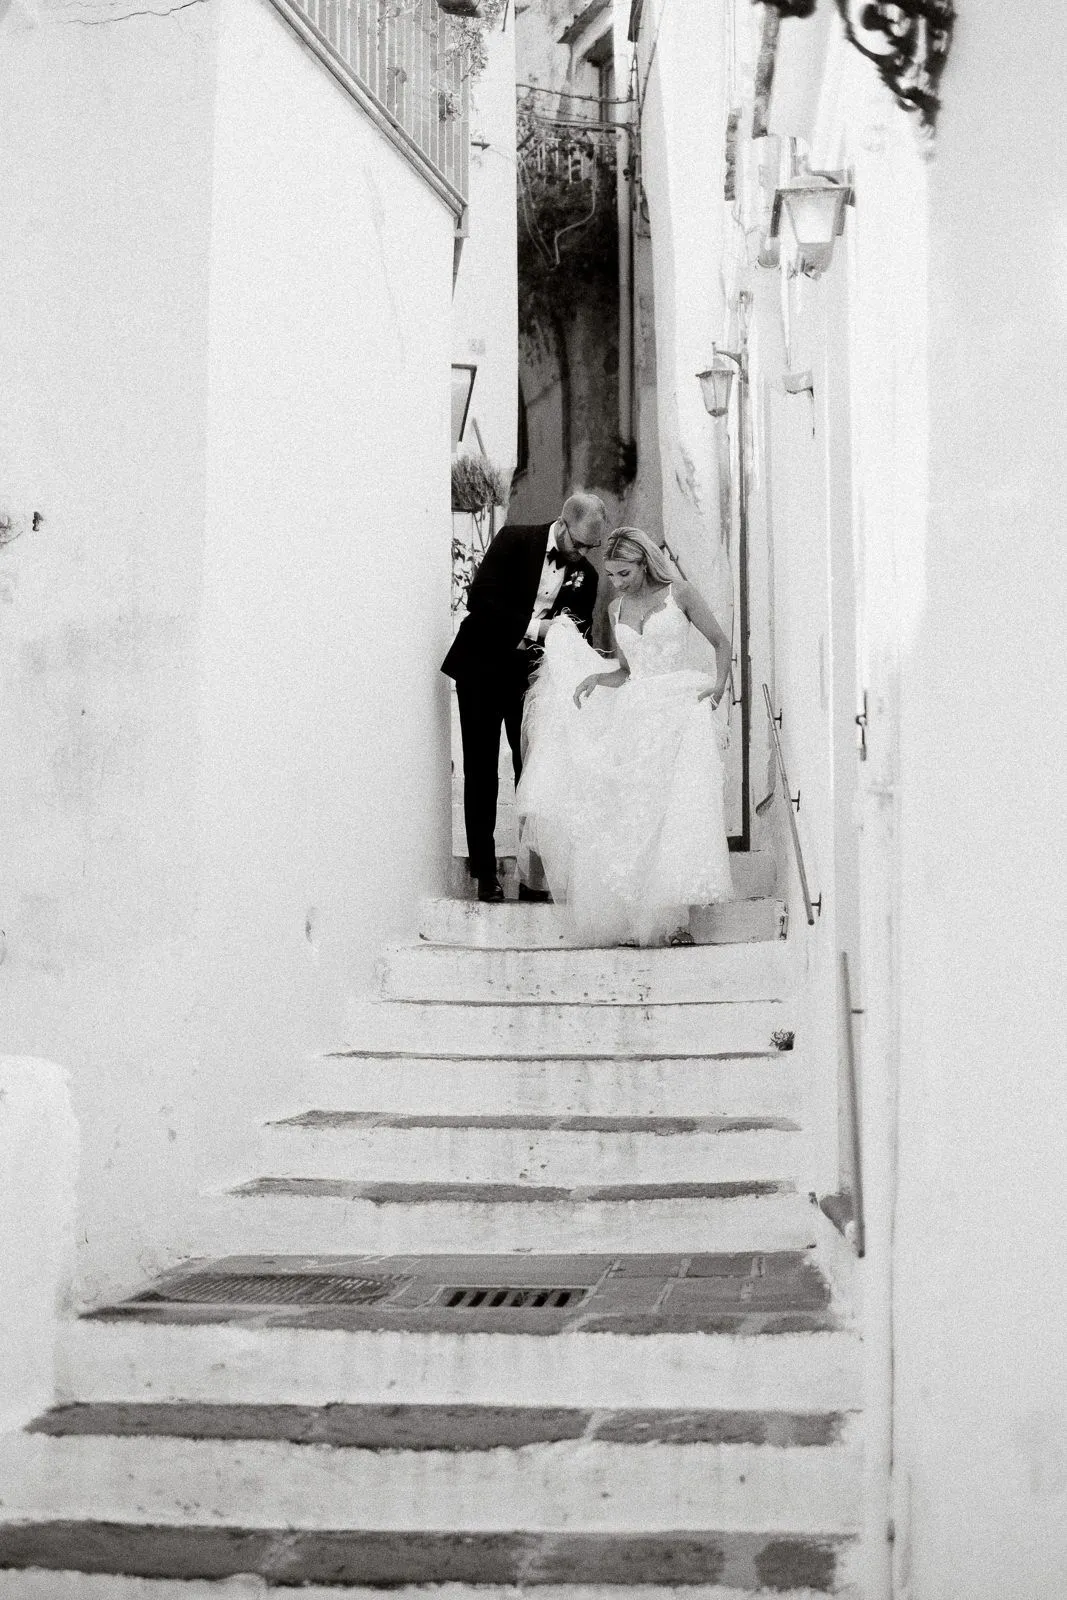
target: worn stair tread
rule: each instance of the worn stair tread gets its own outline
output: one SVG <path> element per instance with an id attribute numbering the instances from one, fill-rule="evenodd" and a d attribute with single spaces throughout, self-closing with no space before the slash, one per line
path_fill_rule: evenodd
<path id="1" fill-rule="evenodd" d="M 3 1600 L 219 1600 L 252 1600 L 291 1599 L 294 1587 L 289 1583 L 276 1584 L 256 1576 L 240 1576 L 219 1581 L 140 1577 L 39 1569 L 6 1570 L 3 1581 Z M 516 1586 L 484 1584 L 469 1585 L 399 1584 L 389 1589 L 395 1600 L 516 1600 Z M 620 1600 L 623 1591 L 616 1585 L 562 1584 L 537 1586 L 540 1600 Z M 299 1585 L 300 1600 L 368 1600 L 380 1591 L 362 1585 Z M 685 1586 L 689 1600 L 752 1600 L 752 1591 L 718 1585 L 694 1584 Z M 678 1600 L 675 1586 L 643 1584 L 633 1589 L 634 1600 Z M 774 1591 L 778 1600 L 823 1600 L 826 1591 L 792 1588 Z M 848 1581 L 833 1588 L 834 1600 L 863 1600 L 859 1587 Z M 843 1561 L 851 1565 L 853 1546 L 844 1546 Z"/>
<path id="2" fill-rule="evenodd" d="M 768 1588 L 780 1592 L 805 1588 L 819 1594 L 833 1592 L 849 1538 L 796 1535 L 789 1532 L 669 1531 L 654 1533 L 445 1533 L 226 1528 L 57 1519 L 0 1526 L 0 1570 L 29 1567 L 192 1579 L 256 1575 L 285 1587 L 350 1584 L 370 1589 L 443 1583 L 531 1587 L 580 1584 L 702 1586 L 717 1584 L 750 1593 Z"/>
<path id="3" fill-rule="evenodd" d="M 786 1116 L 799 1120 L 805 1079 L 797 1053 L 777 1052 L 728 1058 L 617 1059 L 476 1057 L 472 1058 L 351 1053 L 315 1058 L 293 1069 L 284 1097 L 271 1108 L 275 1118 L 300 1114 L 309 1109 L 417 1115 L 452 1115 L 461 1119 L 484 1114 L 488 1105 L 497 1104 L 520 1116 L 590 1115 L 600 1117 Z"/>
<path id="4" fill-rule="evenodd" d="M 363 1000 L 350 1003 L 345 1040 L 337 1054 L 427 1056 L 439 1058 L 581 1058 L 586 1061 L 640 1058 L 748 1056 L 773 1052 L 776 1038 L 793 1031 L 793 1004 L 778 999 L 682 1003 L 589 1005 L 537 1001 L 529 1003 L 416 1000 Z"/>
<path id="5" fill-rule="evenodd" d="M 748 1337 L 735 1328 L 681 1332 L 647 1326 L 636 1333 L 567 1328 L 550 1333 L 517 1331 L 509 1336 L 466 1324 L 430 1331 L 411 1325 L 388 1329 L 325 1328 L 294 1318 L 291 1323 L 251 1311 L 180 1321 L 158 1308 L 131 1314 L 98 1313 L 63 1326 L 60 1336 L 58 1399 L 312 1404 L 406 1400 L 441 1404 L 558 1405 L 600 1409 L 690 1407 L 696 1395 L 730 1409 L 857 1410 L 862 1396 L 862 1344 L 854 1327 Z"/>
<path id="6" fill-rule="evenodd" d="M 503 904 L 484 904 L 472 899 L 441 898 L 424 901 L 420 909 L 419 936 L 426 944 L 473 949 L 510 949 L 529 950 L 586 948 L 568 926 L 564 912 L 558 906 L 506 900 Z M 781 937 L 786 911 L 785 902 L 769 893 L 754 895 L 695 909 L 690 916 L 690 930 L 698 945 L 723 945 L 771 942 Z"/>
<path id="7" fill-rule="evenodd" d="M 565 1187 L 564 1198 L 523 1190 L 516 1198 L 504 1198 L 512 1184 L 447 1186 L 448 1199 L 431 1185 L 377 1186 L 327 1180 L 290 1180 L 205 1196 L 186 1236 L 189 1249 L 199 1255 L 276 1253 L 311 1254 L 345 1250 L 355 1254 L 472 1253 L 602 1253 L 806 1249 L 816 1242 L 815 1208 L 807 1196 L 781 1184 L 701 1185 L 657 1185 L 658 1192 L 622 1184 L 610 1194 Z"/>
<path id="8" fill-rule="evenodd" d="M 458 1203 L 487 1205 L 553 1203 L 625 1203 L 662 1200 L 733 1200 L 796 1193 L 796 1185 L 790 1180 L 732 1180 L 721 1182 L 641 1182 L 570 1187 L 529 1182 L 415 1182 L 361 1181 L 332 1177 L 277 1177 L 266 1175 L 245 1181 L 230 1192 L 236 1196 L 283 1196 L 287 1198 L 322 1198 L 351 1201 L 366 1201 L 376 1205 Z"/>
<path id="9" fill-rule="evenodd" d="M 745 1443 L 565 1441 L 491 1450 L 381 1450 L 320 1444 L 305 1449 L 283 1440 L 23 1433 L 0 1440 L 0 1522 L 43 1517 L 202 1524 L 234 1528 L 263 1526 L 310 1530 L 395 1530 L 409 1533 L 448 1530 L 472 1532 L 701 1529 L 772 1530 L 782 1526 L 808 1534 L 848 1534 L 859 1527 L 861 1452 L 851 1438 L 834 1447 L 770 1447 Z"/>
<path id="10" fill-rule="evenodd" d="M 257 1439 L 375 1450 L 438 1451 L 486 1450 L 573 1441 L 625 1444 L 754 1444 L 775 1448 L 828 1447 L 841 1443 L 848 1418 L 844 1413 L 654 1408 L 603 1410 L 557 1407 L 347 1403 L 325 1405 L 116 1402 L 70 1403 L 52 1408 L 30 1424 L 30 1430 L 51 1436 L 168 1437 L 191 1439 Z"/>
<path id="11" fill-rule="evenodd" d="M 273 1122 L 272 1126 L 326 1130 L 372 1129 L 513 1130 L 524 1132 L 600 1133 L 607 1134 L 650 1134 L 660 1136 L 684 1136 L 698 1134 L 735 1134 L 761 1132 L 800 1132 L 799 1122 L 783 1116 L 698 1116 L 614 1116 L 585 1113 L 552 1115 L 531 1113 L 463 1114 L 453 1115 L 383 1111 L 353 1111 L 310 1108 L 302 1113 Z"/>
<path id="12" fill-rule="evenodd" d="M 730 862 L 735 900 L 774 894 L 777 882 L 777 867 L 774 854 L 769 850 L 730 851 Z M 454 855 L 450 865 L 448 883 L 450 895 L 459 900 L 474 900 L 475 888 L 467 869 L 461 804 L 453 806 L 454 842 Z M 517 865 L 515 856 L 510 852 L 516 841 L 500 834 L 497 862 L 498 872 L 510 898 L 517 892 Z M 505 772 L 501 788 L 500 810 L 505 822 L 513 827 L 514 817 L 506 797 L 511 776 Z"/>
<path id="13" fill-rule="evenodd" d="M 792 959 L 780 941 L 654 949 L 466 947 L 423 942 L 412 945 L 396 944 L 382 951 L 375 968 L 375 992 L 384 999 L 421 1002 L 507 1004 L 551 1004 L 593 1006 L 736 1003 L 782 1000 L 791 982 Z"/>
<path id="14" fill-rule="evenodd" d="M 533 1184 L 565 1191 L 610 1186 L 743 1182 L 796 1179 L 803 1170 L 809 1144 L 796 1123 L 784 1118 L 603 1119 L 590 1116 L 412 1116 L 318 1111 L 270 1124 L 263 1128 L 256 1171 L 272 1177 L 343 1178 L 368 1183 Z"/>

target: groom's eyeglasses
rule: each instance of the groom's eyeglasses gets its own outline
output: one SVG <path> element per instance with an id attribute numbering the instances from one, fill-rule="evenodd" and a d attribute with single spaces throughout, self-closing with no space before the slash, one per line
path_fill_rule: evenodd
<path id="1" fill-rule="evenodd" d="M 600 541 L 589 542 L 585 542 L 577 538 L 565 518 L 561 517 L 559 520 L 570 541 L 578 550 L 585 551 L 591 550 L 599 547 Z"/>

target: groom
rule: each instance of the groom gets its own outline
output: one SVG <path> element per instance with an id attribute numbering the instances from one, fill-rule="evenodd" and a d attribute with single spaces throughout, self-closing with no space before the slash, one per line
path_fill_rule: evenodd
<path id="1" fill-rule="evenodd" d="M 470 873 L 477 879 L 479 900 L 492 902 L 504 899 L 496 871 L 495 831 L 501 725 L 506 729 L 517 782 L 521 771 L 520 743 L 523 701 L 550 622 L 567 611 L 586 638 L 590 632 L 599 580 L 585 553 L 599 546 L 608 528 L 604 503 L 591 494 L 577 493 L 568 497 L 556 522 L 542 526 L 505 525 L 493 539 L 469 588 L 466 615 L 441 668 L 456 681 L 464 764 L 464 809 Z M 547 896 L 520 883 L 519 899 L 542 899 Z"/>

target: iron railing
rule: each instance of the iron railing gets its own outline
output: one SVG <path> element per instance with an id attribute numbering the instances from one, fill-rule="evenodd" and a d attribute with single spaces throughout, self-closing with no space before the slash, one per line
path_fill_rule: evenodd
<path id="1" fill-rule="evenodd" d="M 461 39 L 434 0 L 272 0 L 291 26 L 460 218 L 468 197 L 469 159 L 469 91 Z"/>
<path id="2" fill-rule="evenodd" d="M 821 912 L 822 896 L 812 901 L 794 809 L 799 807 L 799 793 L 795 798 L 791 793 L 779 733 L 780 716 L 775 716 L 768 686 L 765 682 L 762 687 L 776 758 L 779 775 L 781 779 L 786 810 L 808 925 L 814 925 L 817 910 Z"/>

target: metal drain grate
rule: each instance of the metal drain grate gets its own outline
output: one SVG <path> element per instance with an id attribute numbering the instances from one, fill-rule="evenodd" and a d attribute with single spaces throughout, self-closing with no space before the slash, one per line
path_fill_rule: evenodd
<path id="1" fill-rule="evenodd" d="M 374 1278 L 329 1274 L 220 1274 L 204 1273 L 191 1275 L 137 1296 L 137 1303 L 161 1303 L 243 1305 L 357 1306 L 377 1304 L 406 1285 L 409 1280 L 398 1278 Z"/>
<path id="2" fill-rule="evenodd" d="M 540 1310 L 574 1309 L 584 1301 L 591 1291 L 585 1287 L 513 1287 L 492 1286 L 488 1287 L 449 1287 L 443 1291 L 443 1302 L 446 1307 L 457 1310 L 509 1310 L 513 1309 Z"/>

